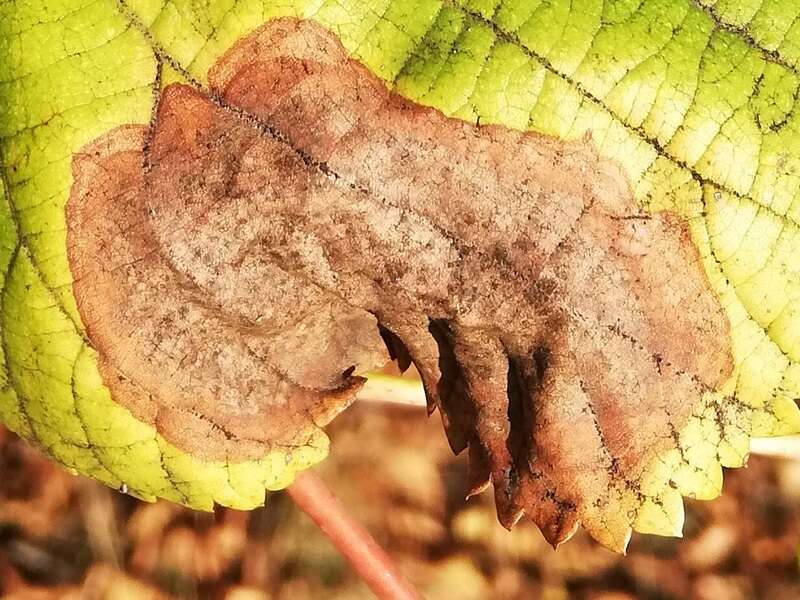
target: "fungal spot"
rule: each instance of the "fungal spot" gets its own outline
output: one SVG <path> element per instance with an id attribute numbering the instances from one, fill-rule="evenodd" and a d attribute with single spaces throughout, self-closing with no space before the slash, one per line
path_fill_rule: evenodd
<path id="1" fill-rule="evenodd" d="M 670 433 L 685 423 L 703 393 L 720 385 L 732 371 L 728 322 L 707 282 L 685 224 L 673 214 L 642 214 L 619 167 L 597 156 L 589 139 L 570 142 L 490 125 L 474 126 L 401 98 L 347 54 L 332 34 L 310 22 L 278 19 L 238 42 L 209 72 L 209 92 L 174 83 L 162 92 L 151 127 L 129 125 L 110 132 L 74 157 L 74 184 L 67 209 L 69 257 L 77 303 L 104 379 L 114 398 L 183 450 L 206 459 L 240 460 L 261 456 L 273 445 L 300 445 L 351 402 L 365 372 L 383 365 L 391 355 L 418 368 L 432 409 L 439 409 L 453 450 L 469 449 L 472 493 L 493 483 L 501 522 L 510 527 L 523 513 L 534 519 L 554 545 L 570 536 L 579 522 L 597 530 L 607 526 L 597 514 L 621 474 L 635 482 L 652 456 L 674 443 Z M 619 531 L 620 545 L 630 533 Z"/>

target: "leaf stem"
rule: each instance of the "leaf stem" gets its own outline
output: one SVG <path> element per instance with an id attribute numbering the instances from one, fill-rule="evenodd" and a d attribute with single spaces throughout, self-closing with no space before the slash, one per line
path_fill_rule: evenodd
<path id="1" fill-rule="evenodd" d="M 286 490 L 298 508 L 307 514 L 331 541 L 367 585 L 380 600 L 422 600 L 422 597 L 400 573 L 396 566 L 385 552 L 368 532 L 351 518 L 344 507 L 319 477 L 308 471 L 298 474 L 293 484 Z"/>
<path id="2" fill-rule="evenodd" d="M 426 407 L 427 405 L 424 389 L 421 381 L 417 378 L 391 375 L 380 372 L 373 372 L 366 375 L 367 381 L 356 397 L 358 401 L 397 404 L 419 407 Z"/>
<path id="3" fill-rule="evenodd" d="M 796 460 L 800 460 L 800 435 L 788 435 L 790 436 L 770 437 L 755 437 L 750 439 L 750 454 Z"/>

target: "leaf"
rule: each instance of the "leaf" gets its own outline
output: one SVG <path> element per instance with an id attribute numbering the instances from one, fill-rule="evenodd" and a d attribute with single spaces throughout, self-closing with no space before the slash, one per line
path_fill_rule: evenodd
<path id="1" fill-rule="evenodd" d="M 180 83 L 165 87 L 151 125 L 116 129 L 82 151 L 73 162 L 74 184 L 67 208 L 68 252 L 77 302 L 106 383 L 120 403 L 194 457 L 238 459 L 257 458 L 276 444 L 295 444 L 346 405 L 358 386 L 349 373 L 369 371 L 386 363 L 379 325 L 401 343 L 422 374 L 431 407 L 441 409 L 454 451 L 469 449 L 475 490 L 494 482 L 500 520 L 509 528 L 524 512 L 533 516 L 555 544 L 570 535 L 579 520 L 589 523 L 614 486 L 627 485 L 633 490 L 656 444 L 684 421 L 703 392 L 720 385 L 731 372 L 727 320 L 708 287 L 686 229 L 675 216 L 641 214 L 616 166 L 599 161 L 586 143 L 567 143 L 497 127 L 476 127 L 400 99 L 347 55 L 330 33 L 307 22 L 275 21 L 238 43 L 209 73 L 210 96 Z"/>
<path id="2" fill-rule="evenodd" d="M 695 356 L 671 336 L 655 336 L 658 327 L 692 332 L 699 322 L 721 333 L 712 309 L 661 312 L 668 296 L 643 294 L 651 310 L 641 326 L 649 350 L 662 343 L 676 365 L 704 385 L 680 393 L 677 373 L 662 375 L 676 400 L 667 404 L 645 393 L 642 402 L 668 407 L 676 416 L 676 428 L 631 448 L 615 417 L 614 446 L 625 475 L 603 491 L 598 506 L 581 505 L 551 481 L 528 507 L 555 543 L 571 531 L 573 510 L 596 537 L 611 547 L 624 548 L 629 529 L 676 534 L 683 520 L 680 493 L 713 498 L 721 482 L 720 464 L 735 466 L 744 462 L 749 434 L 784 434 L 798 429 L 798 290 L 795 114 L 797 29 L 791 26 L 797 10 L 769 2 L 753 13 L 736 1 L 709 8 L 682 1 L 649 1 L 640 4 L 585 2 L 446 4 L 427 2 L 277 4 L 251 1 L 205 3 L 177 2 L 7 3 L 0 10 L 3 114 L 0 123 L 6 200 L 0 256 L 4 265 L 2 332 L 5 369 L 0 413 L 5 422 L 64 464 L 147 497 L 158 495 L 207 509 L 213 501 L 244 507 L 262 502 L 264 486 L 281 487 L 296 469 L 321 458 L 326 443 L 314 427 L 308 445 L 293 442 L 260 458 L 202 460 L 144 421 L 142 406 L 111 397 L 101 355 L 100 369 L 90 321 L 76 306 L 67 254 L 65 208 L 72 179 L 72 155 L 121 124 L 148 122 L 161 88 L 179 80 L 207 96 L 208 71 L 226 49 L 272 17 L 288 14 L 316 20 L 333 32 L 351 55 L 404 96 L 462 119 L 536 130 L 564 140 L 535 143 L 542 166 L 559 146 L 576 152 L 559 159 L 599 169 L 615 193 L 609 202 L 592 203 L 586 214 L 595 228 L 579 235 L 609 242 L 593 249 L 601 256 L 614 256 L 612 273 L 629 273 L 636 260 L 618 261 L 618 237 L 634 253 L 633 230 L 640 233 L 645 248 L 665 248 L 678 279 L 667 269 L 644 269 L 645 278 L 609 290 L 637 290 L 642 282 L 680 294 L 702 289 L 680 221 L 661 210 L 670 210 L 684 218 L 708 279 L 728 317 L 734 372 L 723 385 L 712 365 L 727 337 L 703 338 Z M 437 336 L 462 364 L 496 367 L 503 361 L 484 359 L 496 345 L 485 337 L 485 318 L 478 319 L 480 338 L 465 337 L 446 309 Z M 553 289 L 536 290 L 512 309 L 574 310 L 591 285 L 566 286 L 560 272 Z M 474 447 L 491 450 L 489 469 L 500 490 L 507 489 L 496 431 L 483 432 Z M 486 396 L 490 428 L 502 418 L 502 377 L 489 378 L 497 384 L 467 404 L 471 411 Z M 596 327 L 586 326 L 546 347 L 597 347 Z M 576 198 L 604 184 L 567 176 L 552 189 Z M 440 400 L 453 434 L 471 430 L 470 416 Z M 500 331 L 520 336 L 520 320 L 499 314 Z M 500 277 L 493 268 L 464 271 L 510 286 L 514 279 Z M 585 300 L 590 318 L 606 316 L 602 305 Z M 585 353 L 595 360 L 619 366 L 619 356 Z M 485 317 L 501 304 L 490 296 L 479 315 Z M 425 328 L 398 334 L 409 346 Z M 625 179 L 634 201 L 653 216 L 647 220 L 626 196 Z M 548 362 L 545 372 L 569 372 L 560 362 Z M 475 153 L 456 153 L 434 166 L 439 169 L 455 156 L 476 159 Z M 644 425 L 657 430 L 665 421 L 647 418 Z M 488 241 L 474 232 L 462 238 L 474 243 Z M 450 379 L 459 387 L 466 378 L 456 370 Z M 365 174 L 371 184 L 391 177 Z M 636 311 L 623 309 L 626 328 Z M 578 248 L 562 254 L 584 260 Z M 521 177 L 521 162 L 506 177 Z M 476 467 L 487 457 L 473 450 Z M 638 218 L 615 221 L 614 212 Z M 421 173 L 437 172 L 427 161 Z M 535 302 L 551 293 L 553 302 Z M 493 159 L 506 166 L 508 155 Z M 580 262 L 566 261 L 567 272 Z"/>

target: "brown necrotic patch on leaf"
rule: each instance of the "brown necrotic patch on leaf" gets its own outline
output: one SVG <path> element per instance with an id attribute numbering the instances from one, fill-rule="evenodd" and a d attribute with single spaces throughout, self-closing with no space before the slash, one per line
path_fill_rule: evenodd
<path id="1" fill-rule="evenodd" d="M 359 386 L 356 374 L 379 365 L 387 358 L 378 325 L 396 352 L 411 358 L 422 376 L 431 408 L 439 408 L 454 451 L 469 448 L 472 492 L 494 484 L 499 517 L 507 527 L 528 513 L 555 545 L 570 536 L 579 521 L 608 538 L 602 508 L 612 487 L 633 487 L 653 454 L 674 445 L 673 437 L 706 391 L 720 385 L 732 371 L 727 320 L 709 288 L 685 225 L 674 215 L 641 213 L 619 168 L 597 156 L 589 140 L 569 142 L 494 126 L 477 127 L 400 98 L 347 54 L 332 34 L 309 22 L 282 20 L 271 22 L 233 47 L 209 73 L 210 93 L 177 84 L 164 90 L 148 137 L 145 127 L 118 129 L 77 156 L 69 211 L 69 252 L 76 296 L 90 339 L 98 351 L 105 380 L 117 398 L 183 448 L 206 457 L 251 457 L 274 443 L 294 444 L 345 406 Z M 622 547 L 626 528 L 610 536 Z"/>
<path id="2" fill-rule="evenodd" d="M 213 282 L 221 291 L 221 297 L 212 297 L 170 263 L 155 237 L 152 219 L 157 216 L 147 204 L 148 195 L 160 193 L 148 183 L 142 164 L 146 128 L 133 126 L 119 129 L 83 150 L 74 160 L 75 183 L 66 215 L 70 224 L 68 248 L 76 296 L 89 338 L 98 352 L 101 373 L 114 398 L 183 449 L 203 458 L 235 460 L 262 456 L 273 445 L 291 446 L 305 443 L 317 427 L 324 425 L 350 402 L 363 380 L 350 374 L 370 370 L 387 361 L 374 317 L 304 282 L 300 282 L 273 265 L 252 261 L 233 248 L 233 240 L 219 239 L 218 250 L 209 247 L 209 253 L 226 253 L 228 272 L 218 271 Z"/>

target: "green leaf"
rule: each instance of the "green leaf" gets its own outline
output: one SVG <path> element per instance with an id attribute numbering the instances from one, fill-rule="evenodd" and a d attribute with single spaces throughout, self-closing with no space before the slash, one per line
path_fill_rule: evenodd
<path id="1" fill-rule="evenodd" d="M 140 0 L 4 2 L 0 7 L 0 147 L 4 198 L 0 214 L 0 264 L 2 268 L 2 358 L 0 419 L 68 467 L 149 499 L 157 496 L 205 509 L 215 502 L 242 508 L 262 503 L 264 490 L 286 486 L 295 471 L 323 458 L 328 444 L 321 431 L 306 447 L 274 451 L 261 459 L 242 463 L 204 462 L 185 454 L 114 401 L 103 384 L 76 305 L 67 254 L 64 208 L 72 185 L 71 157 L 87 144 L 121 124 L 149 123 L 159 88 L 177 80 L 205 87 L 209 69 L 231 45 L 270 19 L 285 15 L 317 21 L 335 33 L 349 53 L 403 96 L 464 120 L 532 130 L 571 141 L 590 136 L 600 155 L 621 165 L 637 200 L 646 210 L 672 210 L 687 220 L 707 276 L 729 318 L 735 373 L 722 388 L 705 396 L 668 451 L 660 453 L 639 483 L 642 493 L 616 490 L 616 506 L 605 507 L 609 535 L 596 528 L 591 532 L 607 545 L 623 548 L 628 525 L 639 531 L 677 535 L 683 522 L 680 494 L 708 499 L 720 493 L 722 466 L 741 466 L 747 457 L 749 436 L 783 435 L 800 430 L 796 401 L 800 392 L 800 131 L 796 107 L 800 84 L 800 6 L 788 1 L 704 0 L 584 1 L 475 0 L 470 2 L 317 0 L 219 0 L 214 2 Z"/>

